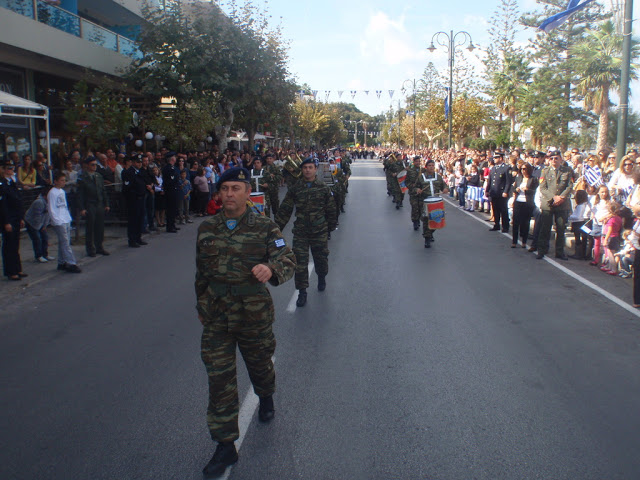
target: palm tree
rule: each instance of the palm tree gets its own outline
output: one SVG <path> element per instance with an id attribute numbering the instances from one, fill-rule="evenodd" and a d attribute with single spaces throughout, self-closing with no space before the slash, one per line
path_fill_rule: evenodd
<path id="1" fill-rule="evenodd" d="M 622 35 L 617 33 L 613 22 L 609 20 L 602 23 L 598 30 L 587 30 L 584 39 L 573 47 L 570 51 L 575 72 L 579 79 L 576 88 L 577 93 L 583 97 L 585 109 L 594 111 L 599 117 L 597 147 L 598 151 L 606 147 L 606 143 L 608 132 L 608 114 L 611 103 L 609 96 L 610 90 L 619 88 L 621 79 L 622 55 L 622 47 L 623 39 Z M 637 64 L 631 63 L 630 78 L 634 80 L 637 79 Z M 638 46 L 637 42 L 632 41 L 632 60 L 638 56 Z"/>
<path id="2" fill-rule="evenodd" d="M 505 56 L 503 64 L 502 71 L 494 73 L 493 78 L 494 101 L 500 112 L 501 113 L 508 116 L 510 120 L 510 142 L 514 141 L 515 133 L 516 117 L 519 112 L 522 98 L 526 95 L 529 84 L 531 80 L 532 70 L 528 65 L 523 54 L 513 53 Z"/>

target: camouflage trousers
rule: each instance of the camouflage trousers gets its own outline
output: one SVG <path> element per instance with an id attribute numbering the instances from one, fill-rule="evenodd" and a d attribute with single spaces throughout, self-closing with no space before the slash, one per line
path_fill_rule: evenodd
<path id="1" fill-rule="evenodd" d="M 391 192 L 393 195 L 396 203 L 402 203 L 404 199 L 405 194 L 402 191 L 400 185 L 397 180 L 397 177 L 393 177 L 392 188 Z"/>
<path id="2" fill-rule="evenodd" d="M 266 199 L 274 216 L 277 214 L 279 205 L 279 191 L 277 190 L 268 190 L 266 195 Z"/>
<path id="3" fill-rule="evenodd" d="M 311 235 L 307 233 L 299 233 L 294 230 L 292 249 L 296 258 L 296 266 L 294 279 L 296 289 L 306 289 L 309 285 L 308 265 L 309 261 L 309 249 L 311 251 L 316 271 L 318 275 L 327 275 L 329 270 L 328 261 L 329 252 L 328 245 L 328 234 L 326 228 L 324 232 Z"/>
<path id="4" fill-rule="evenodd" d="M 411 209 L 411 221 L 414 222 L 420 221 L 422 214 L 423 202 L 419 195 L 410 195 L 409 197 Z"/>
<path id="5" fill-rule="evenodd" d="M 428 221 L 429 221 L 428 217 L 424 217 L 422 218 L 423 230 L 423 237 L 426 239 L 431 239 L 433 238 L 433 234 L 435 230 L 431 229 L 428 228 Z"/>
<path id="6" fill-rule="evenodd" d="M 226 442 L 235 441 L 239 436 L 238 420 L 239 406 L 236 370 L 236 348 L 237 346 L 245 362 L 254 391 L 260 397 L 272 395 L 275 391 L 275 372 L 272 358 L 275 351 L 276 344 L 272 329 L 273 316 L 273 305 L 269 295 L 268 302 L 261 296 L 247 296 L 235 302 L 227 304 L 228 310 L 211 323 L 205 322 L 201 340 L 201 357 L 207 371 L 209 390 L 209 401 L 207 411 L 207 422 L 212 439 L 216 442 Z"/>

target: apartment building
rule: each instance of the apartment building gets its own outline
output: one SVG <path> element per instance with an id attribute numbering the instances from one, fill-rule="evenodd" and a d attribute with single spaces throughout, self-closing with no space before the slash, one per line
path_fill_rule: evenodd
<path id="1" fill-rule="evenodd" d="M 72 90 L 75 82 L 87 77 L 108 77 L 117 81 L 130 62 L 140 54 L 136 44 L 136 38 L 145 24 L 141 10 L 142 0 L 0 0 L 0 90 L 25 98 L 50 107 L 52 143 L 56 143 L 62 134 L 62 108 L 59 100 L 61 92 Z M 35 150 L 43 127 L 38 121 L 0 117 L 0 156 L 8 151 L 29 152 Z M 155 4 L 164 0 L 152 0 Z"/>

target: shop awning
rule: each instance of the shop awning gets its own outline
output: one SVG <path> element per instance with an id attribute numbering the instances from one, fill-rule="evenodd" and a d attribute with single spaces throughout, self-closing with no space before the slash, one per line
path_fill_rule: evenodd
<path id="1" fill-rule="evenodd" d="M 49 112 L 48 107 L 15 95 L 0 91 L 0 116 L 4 116 L 21 118 L 40 119 L 45 120 L 46 130 L 47 163 L 51 164 L 50 145 Z"/>

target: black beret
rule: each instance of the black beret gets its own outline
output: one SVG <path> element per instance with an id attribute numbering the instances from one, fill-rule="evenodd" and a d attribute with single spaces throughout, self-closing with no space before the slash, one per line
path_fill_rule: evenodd
<path id="1" fill-rule="evenodd" d="M 170 151 L 165 154 L 165 158 L 168 159 L 173 156 L 176 156 L 176 152 L 174 151 Z"/>
<path id="2" fill-rule="evenodd" d="M 301 162 L 301 167 L 306 164 L 312 164 L 316 166 L 317 166 L 315 159 L 312 157 L 308 157 Z"/>
<path id="3" fill-rule="evenodd" d="M 425 166 L 429 164 L 435 164 L 435 161 L 433 159 L 429 159 L 425 162 Z"/>
<path id="4" fill-rule="evenodd" d="M 240 167 L 235 167 L 227 169 L 223 172 L 216 184 L 216 188 L 219 190 L 222 184 L 228 181 L 243 182 L 249 184 L 250 182 L 250 174 L 248 170 L 244 168 Z"/>
<path id="5" fill-rule="evenodd" d="M 260 161 L 264 163 L 264 161 L 262 157 L 262 156 L 257 155 L 259 156 L 255 156 L 253 159 L 254 162 L 259 160 Z"/>

